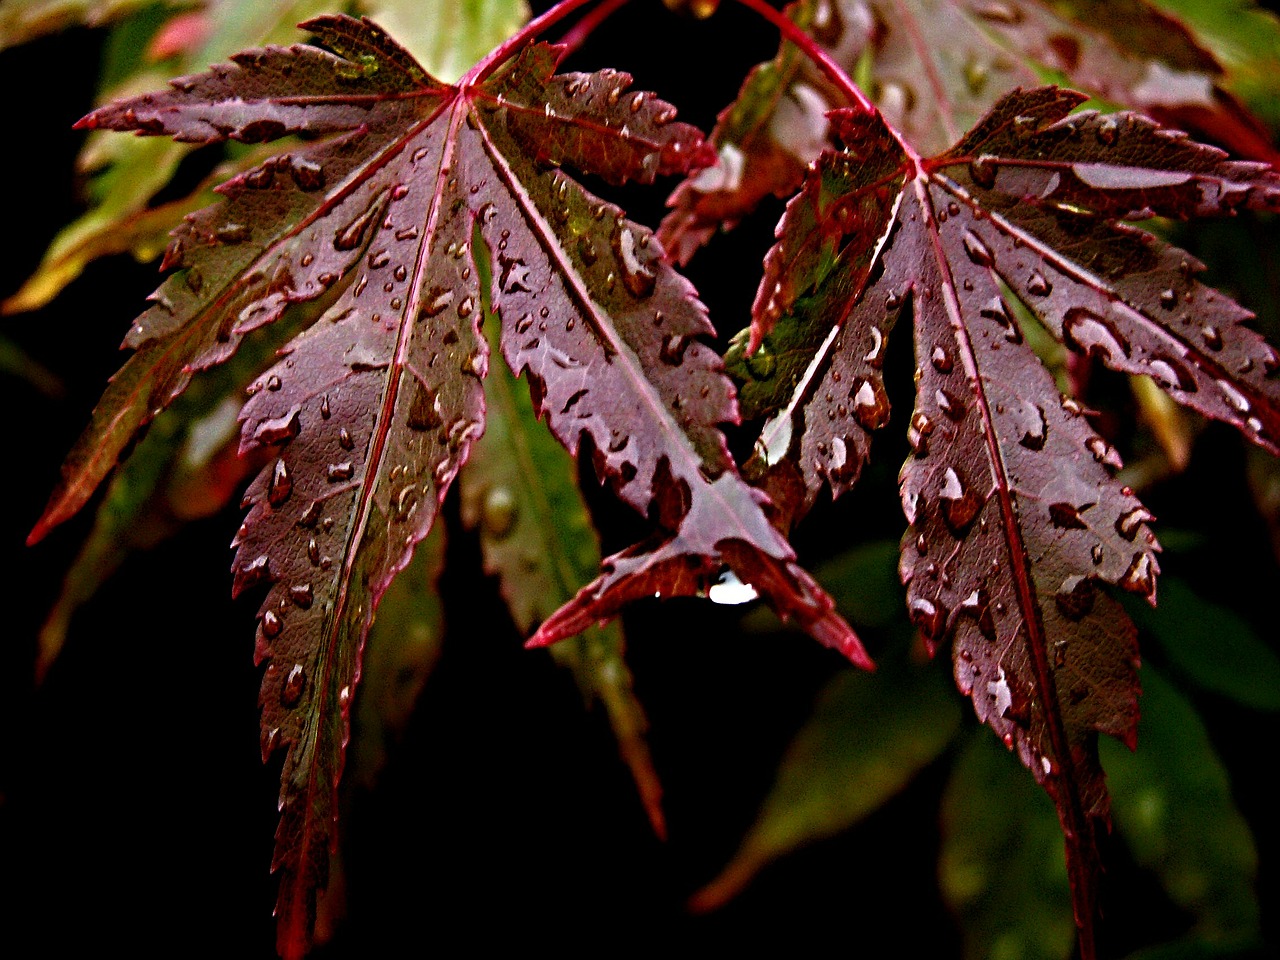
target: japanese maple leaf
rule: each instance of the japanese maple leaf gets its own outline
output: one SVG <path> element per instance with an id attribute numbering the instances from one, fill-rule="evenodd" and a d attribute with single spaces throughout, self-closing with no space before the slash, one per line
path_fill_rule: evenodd
<path id="1" fill-rule="evenodd" d="M 1135 631 L 1120 607 L 1100 586 L 1111 584 L 1154 600 L 1158 546 L 1147 525 L 1153 517 L 1113 475 L 1121 460 L 1074 400 L 1064 399 L 1027 342 L 1008 302 L 1014 297 L 1067 346 L 1126 373 L 1147 375 L 1179 402 L 1233 425 L 1274 453 L 1280 440 L 1280 355 L 1246 326 L 1250 313 L 1195 278 L 1201 267 L 1189 255 L 1121 220 L 1218 214 L 1280 207 L 1280 178 L 1261 164 L 1238 162 L 1134 114 L 1071 113 L 1085 97 L 1052 87 L 1009 94 L 952 149 L 926 160 L 878 115 L 839 109 L 829 115 L 846 148 L 822 154 L 783 217 L 754 308 L 751 356 L 738 357 L 748 415 L 769 417 L 747 472 L 768 490 L 788 523 L 805 511 L 825 484 L 838 496 L 854 483 L 867 456 L 870 431 L 887 423 L 889 408 L 880 372 L 891 330 L 904 310 L 914 319 L 917 398 L 908 433 L 913 451 L 901 474 L 901 497 L 909 525 L 900 562 L 911 617 L 932 647 L 951 637 L 957 685 L 1052 796 L 1065 831 L 1078 926 L 1090 954 L 1099 830 L 1107 818 L 1107 799 L 1096 747 L 1098 731 L 1134 744 L 1138 694 Z"/>
<path id="2" fill-rule="evenodd" d="M 934 155 L 955 142 L 1011 89 L 1038 85 L 1051 75 L 1100 97 L 1209 134 L 1238 152 L 1268 160 L 1277 157 L 1262 126 L 1230 95 L 1216 86 L 1224 71 L 1181 22 L 1140 0 L 1076 3 L 1065 13 L 1062 4 L 1024 0 L 803 0 L 787 7 L 788 13 L 850 76 L 863 69 L 871 79 L 867 88 L 880 110 L 917 152 Z M 830 82 L 790 42 L 783 43 L 775 59 L 752 70 L 734 103 L 723 111 L 710 137 L 720 156 L 716 166 L 694 172 L 671 196 L 672 213 L 664 220 L 658 236 L 683 264 L 721 226 L 731 227 L 770 194 L 786 198 L 799 186 L 807 166 L 830 141 L 825 110 L 846 103 Z"/>
<path id="3" fill-rule="evenodd" d="M 862 646 L 763 514 L 764 497 L 739 477 L 717 425 L 738 418 L 733 389 L 716 354 L 699 339 L 714 331 L 690 286 L 668 266 L 651 234 L 559 171 L 563 162 L 615 184 L 686 171 L 705 158 L 697 130 L 674 121 L 674 110 L 615 72 L 555 75 L 557 48 L 501 49 L 453 86 L 436 81 L 375 25 L 343 16 L 304 23 L 326 47 L 271 47 L 246 52 L 204 74 L 172 81 L 171 90 L 103 107 L 80 123 L 196 142 L 265 140 L 291 133 L 325 137 L 240 175 L 221 188 L 227 202 L 192 215 L 176 233 L 164 262 L 182 268 L 163 284 L 125 342 L 136 351 L 114 379 L 64 469 L 64 479 L 32 536 L 37 538 L 82 505 L 133 437 L 204 368 L 226 360 L 252 332 L 278 320 L 291 304 L 317 300 L 326 309 L 253 384 L 242 412 L 241 450 L 274 453 L 246 494 L 247 517 L 236 537 L 235 592 L 265 584 L 255 658 L 267 664 L 260 695 L 263 755 L 285 749 L 274 869 L 280 872 L 279 947 L 290 956 L 306 948 L 317 889 L 326 883 L 352 693 L 359 678 L 362 647 L 379 599 L 429 531 L 443 497 L 484 425 L 488 346 L 482 333 L 481 261 L 492 280 L 489 295 L 502 320 L 501 347 L 514 372 L 528 374 L 537 412 L 571 452 L 589 444 L 599 476 L 657 524 L 653 540 L 605 562 L 605 573 L 538 631 L 542 643 L 575 634 L 637 595 L 697 593 L 727 565 L 817 637 L 866 665 Z"/>

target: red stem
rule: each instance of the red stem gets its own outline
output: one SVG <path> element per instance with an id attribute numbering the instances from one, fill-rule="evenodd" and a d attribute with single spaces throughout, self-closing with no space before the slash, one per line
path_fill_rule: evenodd
<path id="1" fill-rule="evenodd" d="M 815 41 L 790 19 L 769 5 L 763 0 L 736 0 L 742 5 L 752 10 L 773 24 L 786 39 L 795 45 L 820 68 L 838 89 L 851 101 L 869 113 L 877 113 L 876 107 L 859 87 L 854 83 L 845 70 L 817 45 Z"/>
<path id="2" fill-rule="evenodd" d="M 609 17 L 627 4 L 630 0 L 604 0 L 597 7 L 587 13 L 565 33 L 558 43 L 566 48 L 566 55 L 579 49 L 594 31 Z"/>
<path id="3" fill-rule="evenodd" d="M 886 127 L 918 170 L 923 160 L 898 130 L 883 117 L 874 104 L 849 76 L 847 72 L 826 53 L 814 40 L 789 18 L 762 0 L 736 0 L 742 5 L 754 11 L 775 26 L 785 39 L 800 49 L 853 104 L 870 114 L 880 115 Z"/>
<path id="4" fill-rule="evenodd" d="M 462 88 L 479 84 L 514 54 L 536 37 L 558 22 L 589 3 L 597 3 L 601 0 L 562 0 L 549 10 L 532 20 L 513 36 L 503 43 L 477 64 L 459 81 L 458 87 Z"/>

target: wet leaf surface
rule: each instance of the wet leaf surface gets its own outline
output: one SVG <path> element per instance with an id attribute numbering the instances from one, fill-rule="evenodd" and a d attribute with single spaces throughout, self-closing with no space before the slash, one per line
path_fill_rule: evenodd
<path id="1" fill-rule="evenodd" d="M 910 527 L 903 540 L 901 568 L 911 617 L 930 645 L 952 640 L 957 686 L 1055 800 L 1067 839 L 1077 917 L 1088 940 L 1098 864 L 1097 833 L 1106 821 L 1108 803 L 1095 748 L 1098 731 L 1133 742 L 1137 713 L 1136 634 L 1105 583 L 1154 601 L 1158 546 L 1147 526 L 1154 516 L 1114 476 L 1121 459 L 1073 399 L 1064 398 L 1030 346 L 1006 298 L 1012 297 L 1069 349 L 1124 372 L 1146 374 L 1173 399 L 1236 426 L 1258 444 L 1274 451 L 1280 412 L 1276 351 L 1244 325 L 1252 315 L 1195 278 L 1201 266 L 1182 252 L 1119 220 L 1154 215 L 1180 217 L 1276 207 L 1280 181 L 1262 165 L 1235 162 L 1135 115 L 1068 114 L 1083 98 L 1051 87 L 1009 95 L 954 148 L 932 159 L 917 158 L 879 118 L 838 110 L 831 117 L 847 148 L 824 153 L 787 209 L 757 297 L 750 339 L 733 361 L 750 412 L 766 421 L 746 474 L 770 493 L 787 524 L 807 512 L 824 485 L 839 496 L 857 479 L 868 453 L 870 431 L 889 422 L 888 398 L 880 372 L 894 325 L 904 313 L 914 321 L 917 401 L 907 429 L 912 452 L 901 475 L 901 498 Z"/>

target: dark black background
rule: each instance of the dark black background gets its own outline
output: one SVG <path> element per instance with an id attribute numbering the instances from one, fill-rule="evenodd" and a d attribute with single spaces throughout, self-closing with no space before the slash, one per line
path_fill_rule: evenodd
<path id="1" fill-rule="evenodd" d="M 454 553 L 444 583 L 450 631 L 440 663 L 377 791 L 356 793 L 346 827 L 350 920 L 322 956 L 398 955 L 459 946 L 552 946 L 573 952 L 687 945 L 743 946 L 777 935 L 802 952 L 828 942 L 854 953 L 958 956 L 959 934 L 936 889 L 938 797 L 948 774 L 945 762 L 928 769 L 899 799 L 858 829 L 769 867 L 735 903 L 710 916 L 688 916 L 683 901 L 718 871 L 753 818 L 781 752 L 840 660 L 800 634 L 743 635 L 735 613 L 695 602 L 642 605 L 627 617 L 630 661 L 652 722 L 651 744 L 666 790 L 669 842 L 654 839 L 601 711 L 584 712 L 572 679 L 542 652 L 524 652 L 491 580 L 481 576 L 477 546 L 448 511 Z M 31 684 L 34 637 L 90 520 L 80 516 L 33 550 L 21 545 L 56 479 L 57 468 L 121 358 L 115 347 L 157 280 L 153 267 L 116 257 L 95 264 L 45 311 L 5 319 L 5 333 L 66 381 L 66 395 L 52 401 L 11 377 L 0 378 L 0 465 L 6 510 L 0 516 L 6 629 L 0 661 L 1 944 L 34 937 L 42 953 L 91 954 L 113 945 L 137 954 L 273 956 L 271 851 L 279 766 L 259 764 L 252 603 L 229 601 L 229 543 L 240 518 L 235 508 L 192 525 L 169 542 L 129 560 L 73 623 L 67 648 L 42 689 Z M 91 107 L 103 34 L 78 28 L 0 54 L 6 125 L 0 197 L 0 295 L 7 295 L 31 272 L 52 235 L 78 211 L 72 123 Z M 708 129 L 750 64 L 772 55 L 777 35 L 732 4 L 704 24 L 678 19 L 655 2 L 637 2 L 604 26 L 568 68 L 621 67 L 681 107 L 681 116 Z M 1230 431 L 1210 429 L 1188 476 L 1151 494 L 1160 519 L 1205 534 L 1204 547 L 1164 562 L 1274 634 L 1274 598 L 1280 580 L 1242 483 L 1242 447 Z M 1203 704 L 1263 853 L 1264 894 L 1275 902 L 1277 833 L 1262 779 L 1274 764 L 1277 723 L 1215 701 Z M 908 398 L 896 399 L 894 424 L 876 444 L 877 468 L 848 503 L 821 511 L 798 537 L 803 559 L 818 557 L 851 538 L 900 534 L 894 483 Z M 759 263 L 782 205 L 778 204 L 695 260 L 689 274 L 726 334 L 745 324 Z M 1109 956 L 1178 932 L 1187 920 L 1116 850 L 1104 896 L 1103 945 Z M 632 218 L 656 224 L 665 189 L 623 193 Z"/>

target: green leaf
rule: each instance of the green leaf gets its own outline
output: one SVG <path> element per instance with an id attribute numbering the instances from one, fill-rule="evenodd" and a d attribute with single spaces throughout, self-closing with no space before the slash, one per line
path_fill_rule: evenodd
<path id="1" fill-rule="evenodd" d="M 1139 749 L 1134 753 L 1105 738 L 1099 743 L 1112 797 L 1114 822 L 1138 863 L 1154 872 L 1174 902 L 1195 916 L 1195 933 L 1206 942 L 1238 942 L 1255 938 L 1259 931 L 1259 907 L 1254 886 L 1258 858 L 1248 826 L 1233 802 L 1227 773 L 1194 709 L 1172 685 L 1144 665 L 1142 672 L 1142 714 L 1139 726 Z"/>
<path id="2" fill-rule="evenodd" d="M 407 567 L 389 586 L 380 603 L 365 646 L 361 671 L 361 691 L 355 702 L 350 759 L 353 775 L 350 781 L 371 788 L 387 760 L 387 752 L 403 732 L 417 700 L 439 656 L 445 628 L 444 607 L 437 585 L 445 560 L 446 537 L 444 524 L 435 524 L 427 538 L 418 545 Z"/>
<path id="3" fill-rule="evenodd" d="M 756 819 L 733 858 L 713 881 L 696 893 L 690 905 L 696 910 L 715 909 L 740 892 L 763 866 L 800 846 L 835 834 L 862 820 L 898 793 L 923 768 L 943 753 L 959 729 L 961 712 L 945 675 L 937 667 L 885 660 L 875 675 L 847 671 L 838 675 L 822 693 L 812 715 L 785 753 L 774 783 Z"/>
<path id="4" fill-rule="evenodd" d="M 1253 0 L 1152 0 L 1156 6 L 1179 18 L 1205 47 L 1211 51 L 1225 69 L 1222 85 L 1237 96 L 1274 131 L 1280 127 L 1280 73 L 1275 69 L 1280 56 L 1280 20 L 1274 12 L 1260 8 Z"/>
<path id="5" fill-rule="evenodd" d="M 525 0 L 361 0 L 357 5 L 359 12 L 374 19 L 411 52 L 429 73 L 447 83 L 454 83 L 472 65 L 510 36 L 529 19 L 529 8 Z"/>
<path id="6" fill-rule="evenodd" d="M 939 874 L 943 895 L 961 918 L 966 960 L 1064 960 L 1071 955 L 1075 936 L 1069 886 L 1060 831 L 1051 801 L 1022 772 L 1016 759 L 998 747 L 997 742 L 979 732 L 973 735 L 955 762 L 954 773 L 943 800 Z"/>
<path id="7" fill-rule="evenodd" d="M 601 565 L 600 544 L 577 483 L 576 462 L 536 417 L 528 389 L 504 365 L 493 364 L 486 381 L 487 420 L 485 433 L 474 445 L 467 470 L 460 474 L 463 522 L 480 531 L 486 571 L 499 577 L 501 591 L 518 629 L 525 634 L 575 595 L 577 586 L 593 577 Z M 623 656 L 624 640 L 620 623 L 616 620 L 550 647 L 553 657 L 573 672 L 586 700 L 603 702 L 622 755 L 629 768 L 656 834 L 665 837 L 665 820 L 661 805 L 662 790 L 644 735 L 648 725 L 644 711 L 633 690 L 631 674 Z M 492 350 L 499 350 L 499 318 L 488 311 L 489 263 L 487 255 L 476 258 L 487 314 L 486 331 Z M 476 236 L 475 249 L 482 250 L 483 240 Z"/>
<path id="8" fill-rule="evenodd" d="M 1259 638 L 1247 621 L 1233 610 L 1200 597 L 1183 581 L 1168 577 L 1161 584 L 1159 605 L 1155 608 L 1139 603 L 1125 604 L 1138 624 L 1152 635 L 1175 668 L 1202 688 L 1228 697 L 1257 710 L 1280 710 L 1280 656 Z"/>

